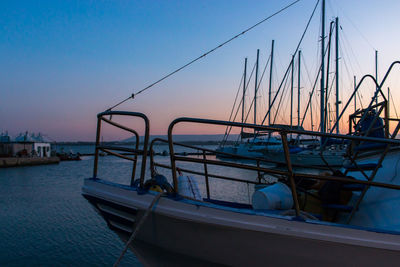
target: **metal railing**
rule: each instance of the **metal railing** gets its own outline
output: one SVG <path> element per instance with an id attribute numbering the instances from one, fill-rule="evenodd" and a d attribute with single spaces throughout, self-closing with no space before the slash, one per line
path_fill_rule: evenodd
<path id="1" fill-rule="evenodd" d="M 357 209 L 366 191 L 372 186 L 384 188 L 400 190 L 400 185 L 377 182 L 372 181 L 377 172 L 378 167 L 373 170 L 371 175 L 365 180 L 359 180 L 346 177 L 331 175 L 319 175 L 301 172 L 294 169 L 291 160 L 291 155 L 289 149 L 289 143 L 287 139 L 288 134 L 308 135 L 321 138 L 331 138 L 362 142 L 366 141 L 384 144 L 385 148 L 379 159 L 378 165 L 382 163 L 391 146 L 400 147 L 400 140 L 394 139 L 397 133 L 400 129 L 400 122 L 397 126 L 391 138 L 379 138 L 351 135 L 333 134 L 299 130 L 293 130 L 243 123 L 184 117 L 176 119 L 169 125 L 168 132 L 168 140 L 157 138 L 152 141 L 150 145 L 150 164 L 152 171 L 155 167 L 159 167 L 171 169 L 173 184 L 173 191 L 178 194 L 177 170 L 178 172 L 177 162 L 189 162 L 203 165 L 203 172 L 180 168 L 179 169 L 184 172 L 204 176 L 207 194 L 207 198 L 211 199 L 209 178 L 224 179 L 222 180 L 251 184 L 262 184 L 261 177 L 266 174 L 282 180 L 283 179 L 289 184 L 291 191 L 296 215 L 300 216 L 300 209 L 298 195 L 299 188 L 296 185 L 296 181 L 303 179 L 334 181 L 345 183 L 366 185 L 361 196 L 352 211 L 349 220 Z M 270 163 L 269 159 L 240 156 L 238 156 L 248 162 L 234 162 L 208 158 L 207 156 L 212 154 L 232 156 L 233 154 L 185 144 L 177 143 L 173 141 L 173 128 L 180 123 L 194 123 L 201 124 L 218 125 L 261 130 L 268 132 L 279 134 L 281 138 L 286 170 L 278 169 L 271 167 L 261 166 L 265 163 Z M 149 121 L 144 114 L 135 112 L 113 111 L 107 111 L 102 113 L 98 114 L 98 120 L 96 138 L 96 147 L 93 174 L 93 178 L 97 177 L 99 153 L 101 151 L 133 162 L 133 169 L 131 179 L 131 187 L 134 183 L 136 166 L 138 161 L 138 156 L 142 156 L 142 161 L 140 173 L 140 188 L 144 187 L 146 167 L 146 161 L 148 153 L 149 141 Z M 135 136 L 135 148 L 102 144 L 100 141 L 102 121 L 106 123 L 129 132 Z M 108 116 L 127 116 L 138 117 L 144 120 L 145 128 L 145 133 L 142 149 L 139 149 L 139 136 L 136 131 L 105 117 Z M 243 169 L 257 172 L 257 179 L 253 180 L 249 180 L 227 176 L 223 173 L 215 174 L 211 173 L 207 167 L 211 165 Z M 156 142 L 161 142 L 168 143 L 170 161 L 170 165 L 157 163 L 154 158 L 154 147 Z M 198 158 L 183 156 L 175 152 L 174 146 L 180 146 L 201 151 Z M 121 154 L 125 152 L 129 154 Z"/>
<path id="2" fill-rule="evenodd" d="M 140 175 L 141 186 L 143 186 L 143 183 L 145 175 L 147 152 L 148 145 L 149 139 L 149 120 L 144 114 L 136 112 L 118 111 L 105 111 L 97 115 L 97 126 L 96 137 L 95 154 L 93 174 L 93 178 L 97 178 L 98 167 L 99 151 L 101 151 L 114 156 L 129 160 L 133 162 L 131 178 L 130 184 L 133 185 L 135 179 L 136 167 L 138 159 L 138 155 L 143 155 L 142 158 L 141 174 Z M 132 133 L 135 137 L 135 147 L 134 149 L 121 146 L 109 145 L 104 145 L 100 142 L 101 130 L 102 122 L 105 122 L 113 126 Z M 125 116 L 138 117 L 143 119 L 145 126 L 145 135 L 143 147 L 140 151 L 139 146 L 139 134 L 135 130 L 116 122 L 111 119 L 114 116 Z M 122 154 L 118 152 L 124 152 L 127 154 Z M 109 119 L 105 118 L 110 115 Z M 134 155 L 130 158 L 129 155 Z"/>
<path id="3" fill-rule="evenodd" d="M 224 152 L 220 152 L 206 148 L 198 147 L 180 143 L 173 142 L 173 146 L 178 146 L 200 151 L 202 152 L 197 154 L 202 156 L 202 159 L 175 155 L 174 158 L 176 161 L 189 162 L 203 164 L 204 172 L 195 171 L 179 167 L 175 169 L 187 173 L 204 176 L 206 186 L 207 198 L 210 198 L 209 178 L 216 178 L 230 181 L 239 182 L 250 184 L 262 184 L 261 173 L 268 173 L 272 175 L 286 175 L 286 172 L 271 168 L 263 167 L 260 166 L 261 163 L 269 163 L 271 162 L 265 159 L 234 155 L 234 154 Z M 257 172 L 257 181 L 253 181 L 227 176 L 225 175 L 213 174 L 208 171 L 208 165 L 213 165 L 234 168 L 249 170 Z M 171 165 L 167 165 L 156 162 L 154 158 L 154 147 L 157 142 L 165 143 L 169 144 L 168 140 L 157 138 L 152 140 L 150 147 L 150 167 L 152 171 L 157 167 L 172 169 Z M 230 162 L 218 160 L 207 159 L 207 155 L 214 155 L 235 156 L 243 160 L 252 161 L 256 163 L 256 165 L 252 165 L 238 162 Z M 175 192 L 177 192 L 176 188 Z"/>
<path id="4" fill-rule="evenodd" d="M 288 134 L 310 135 L 322 138 L 333 138 L 354 141 L 366 141 L 386 144 L 388 148 L 392 145 L 400 146 L 400 140 L 395 139 L 354 136 L 350 135 L 334 134 L 306 131 L 294 130 L 290 130 L 258 125 L 242 123 L 182 117 L 174 120 L 170 125 L 168 129 L 168 141 L 171 166 L 162 166 L 171 168 L 173 181 L 173 188 L 176 194 L 178 192 L 177 169 L 176 162 L 185 162 L 200 163 L 204 165 L 204 173 L 196 172 L 189 172 L 204 175 L 206 180 L 206 184 L 208 184 L 208 177 L 211 177 L 207 170 L 207 165 L 215 165 L 247 169 L 266 173 L 284 176 L 289 184 L 291 189 L 296 215 L 300 216 L 300 211 L 295 180 L 303 178 L 307 179 L 336 181 L 344 183 L 359 184 L 370 186 L 374 186 L 392 189 L 400 189 L 399 185 L 390 184 L 375 182 L 368 178 L 366 181 L 331 175 L 318 175 L 294 171 L 292 166 L 287 137 Z M 198 158 L 183 157 L 175 153 L 174 147 L 177 143 L 173 142 L 173 129 L 177 123 L 192 123 L 229 126 L 240 128 L 259 129 L 264 131 L 275 132 L 281 135 L 283 152 L 285 157 L 285 161 L 286 171 L 278 170 L 271 168 L 259 167 L 259 163 L 255 166 L 247 164 L 222 161 L 220 160 L 211 160 L 204 157 L 202 159 Z M 220 175 L 212 175 L 216 178 L 230 180 L 247 183 L 258 183 L 245 180 L 228 178 Z M 249 158 L 259 162 L 262 160 L 255 158 Z M 207 195 L 209 198 L 209 188 L 207 188 Z M 202 148 L 193 147 L 196 149 L 202 150 Z M 377 174 L 375 169 L 373 175 Z M 155 165 L 160 166 L 160 164 L 154 163 Z M 381 157 L 380 162 L 384 160 Z"/>

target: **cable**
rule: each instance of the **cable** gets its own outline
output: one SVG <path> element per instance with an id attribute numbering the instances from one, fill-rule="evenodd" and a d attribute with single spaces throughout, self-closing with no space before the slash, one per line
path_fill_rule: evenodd
<path id="1" fill-rule="evenodd" d="M 108 110 L 109 111 L 114 108 L 120 105 L 130 99 L 150 88 L 164 80 L 183 69 L 204 57 L 218 49 L 237 38 L 245 34 L 249 31 L 268 20 L 282 12 L 295 4 L 301 0 L 297 0 L 279 10 L 274 13 L 266 18 L 262 20 L 250 27 L 238 34 L 217 46 L 186 64 L 172 72 L 166 75 L 155 82 L 142 89 L 136 93 L 134 93 L 130 96 L 122 101 L 113 106 L 106 110 Z"/>
<path id="2" fill-rule="evenodd" d="M 311 21 L 313 17 L 317 7 L 319 3 L 319 0 L 318 0 L 308 21 L 305 29 L 295 50 L 293 54 L 293 55 L 297 54 L 297 52 L 300 46 L 307 31 Z M 280 91 L 282 85 L 284 81 L 285 78 L 286 80 L 286 75 L 288 75 L 290 69 L 291 63 L 292 65 L 293 57 L 291 61 L 291 62 L 286 70 L 286 71 L 283 78 L 281 83 L 271 103 L 271 107 L 273 106 L 278 95 Z M 270 110 L 268 110 L 263 119 L 261 125 L 263 125 L 266 119 L 270 112 Z"/>
<path id="3" fill-rule="evenodd" d="M 241 87 L 244 80 L 244 74 L 243 74 L 240 82 L 239 87 L 236 94 L 234 103 L 230 114 L 228 122 L 229 121 L 231 121 L 232 117 L 233 114 L 236 106 L 236 104 Z M 222 143 L 222 146 L 224 146 L 227 140 L 229 134 L 228 133 L 229 126 L 227 126 L 225 132 Z"/>
<path id="4" fill-rule="evenodd" d="M 390 96 L 388 98 L 390 97 L 392 99 L 392 103 L 394 104 L 392 104 L 394 108 L 396 116 L 396 118 L 399 118 L 397 113 L 396 106 L 394 103 L 393 95 L 391 93 Z"/>

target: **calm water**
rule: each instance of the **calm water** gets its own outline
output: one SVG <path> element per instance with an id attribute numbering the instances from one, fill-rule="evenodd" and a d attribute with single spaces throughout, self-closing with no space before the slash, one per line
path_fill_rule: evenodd
<path id="1" fill-rule="evenodd" d="M 1 209 L 0 218 L 0 266 L 14 266 L 39 265 L 43 266 L 66 265 L 112 265 L 118 257 L 124 245 L 115 233 L 109 229 L 103 219 L 81 195 L 83 180 L 91 175 L 93 166 L 93 157 L 83 157 L 82 161 L 62 162 L 57 165 L 49 165 L 0 169 L 0 205 Z M 131 163 L 115 157 L 108 156 L 100 158 L 99 167 L 99 175 L 112 181 L 128 184 L 131 170 Z M 229 183 L 229 190 L 237 201 L 248 202 L 249 196 L 254 191 L 253 187 Z M 228 185 L 218 180 L 211 180 L 211 195 L 217 199 L 228 190 Z M 132 252 L 128 251 L 121 263 L 122 266 L 142 266 Z M 234 176 L 251 178 L 255 177 L 254 173 L 253 172 L 230 173 Z M 74 147 L 74 152 L 88 153 L 92 151 L 93 147 Z M 200 189 L 205 196 L 205 185 L 203 179 L 198 179 Z M 189 166 L 185 163 L 178 166 L 202 170 L 202 166 Z M 209 167 L 209 173 L 220 173 L 219 167 Z M 157 160 L 163 163 L 167 163 L 169 158 L 159 156 Z M 170 178 L 170 171 L 164 170 L 158 170 Z M 164 147 L 159 150 L 163 151 Z"/>
<path id="2" fill-rule="evenodd" d="M 123 248 L 123 243 L 107 226 L 103 219 L 95 212 L 91 206 L 81 195 L 82 180 L 92 172 L 92 158 L 87 158 L 81 161 L 71 162 L 62 162 L 58 165 L 36 166 L 4 169 L 0 169 L 0 204 L 2 212 L 0 214 L 0 266 L 25 266 L 39 265 L 43 266 L 66 265 L 112 265 L 118 257 Z M 134 255 L 129 250 L 122 261 L 122 265 L 128 265 L 141 266 Z"/>

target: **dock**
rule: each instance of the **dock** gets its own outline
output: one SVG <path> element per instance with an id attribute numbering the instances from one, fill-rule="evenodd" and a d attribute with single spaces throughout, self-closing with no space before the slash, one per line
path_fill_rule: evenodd
<path id="1" fill-rule="evenodd" d="M 48 164 L 58 164 L 60 160 L 58 157 L 7 157 L 3 158 L 0 158 L 0 168 L 12 167 L 25 166 L 41 165 Z"/>

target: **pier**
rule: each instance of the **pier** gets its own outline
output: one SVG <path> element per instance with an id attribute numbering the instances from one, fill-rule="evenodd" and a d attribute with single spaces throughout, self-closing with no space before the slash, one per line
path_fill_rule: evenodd
<path id="1" fill-rule="evenodd" d="M 0 168 L 12 167 L 23 166 L 44 165 L 45 164 L 58 164 L 60 160 L 58 157 L 8 157 L 4 158 L 0 158 Z"/>

